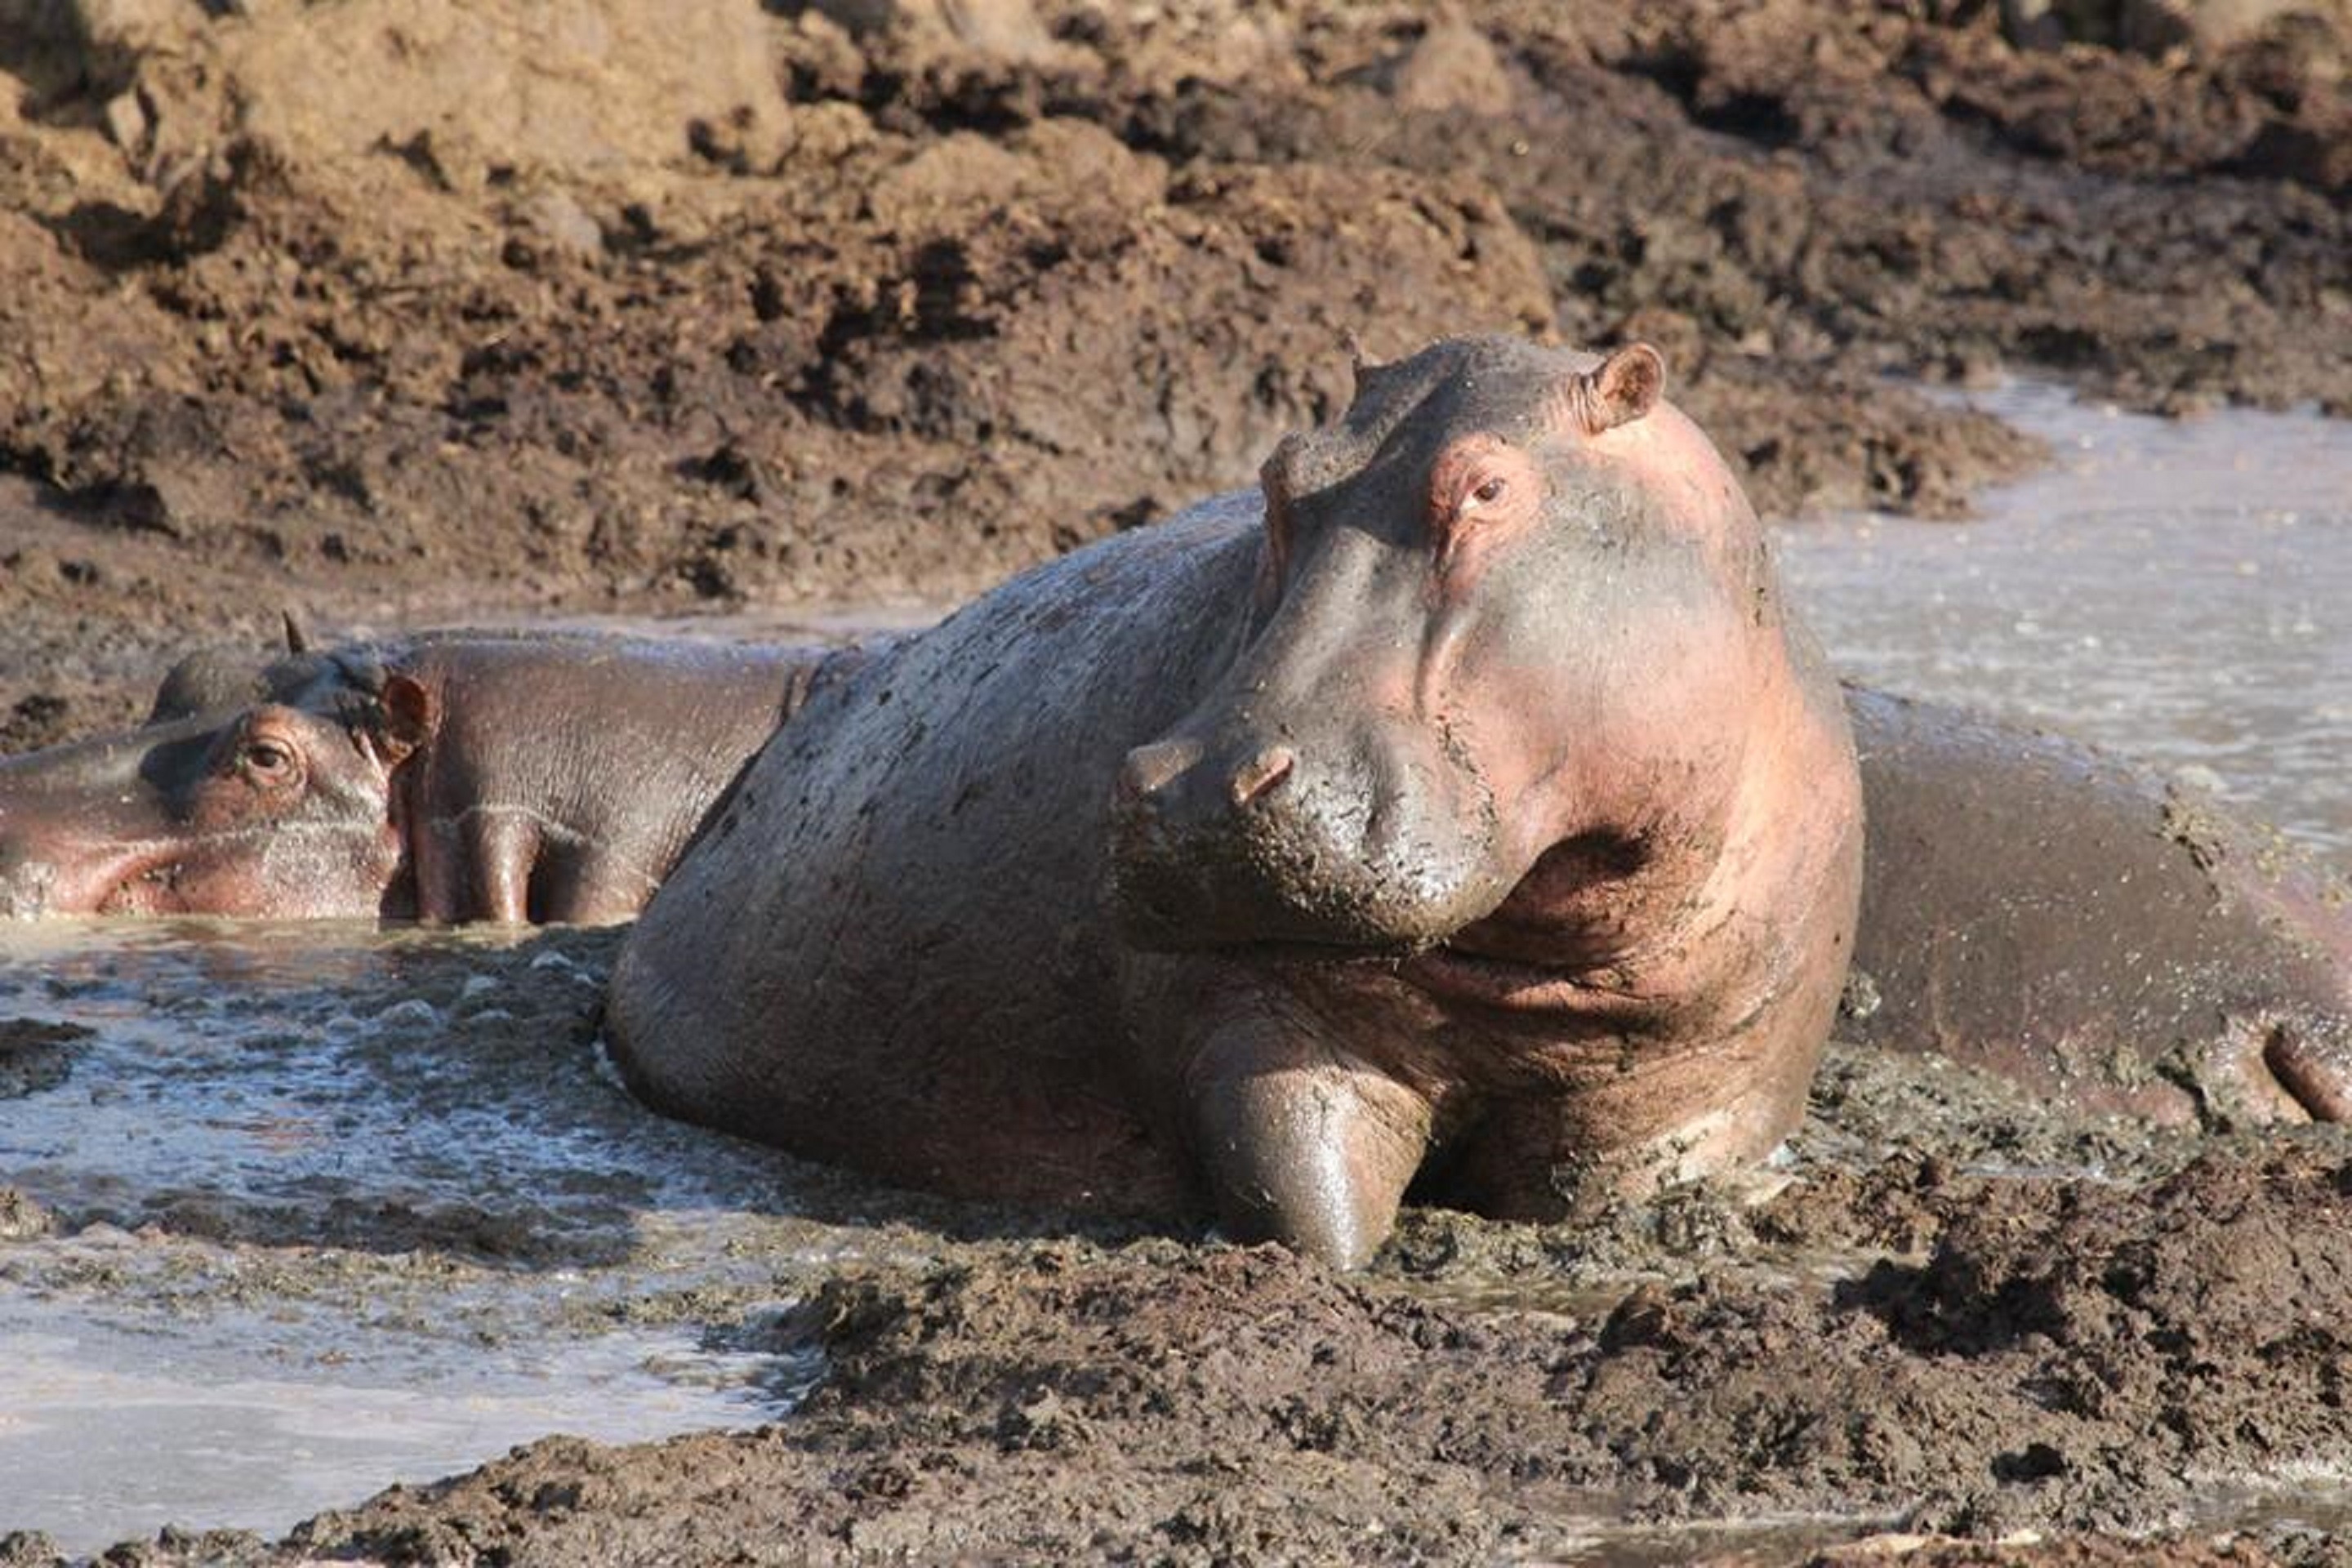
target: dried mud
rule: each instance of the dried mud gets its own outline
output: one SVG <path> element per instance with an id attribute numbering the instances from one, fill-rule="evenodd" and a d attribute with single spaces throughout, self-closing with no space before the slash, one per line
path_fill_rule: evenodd
<path id="1" fill-rule="evenodd" d="M 1138 6 L 986 0 L 697 6 L 691 23 L 620 0 L 545 6 L 363 0 L 326 10 L 8 0 L 0 5 L 0 750 L 39 745 L 130 714 L 123 685 L 189 639 L 266 636 L 284 603 L 335 626 L 544 609 L 958 595 L 1037 559 L 1247 479 L 1275 437 L 1342 400 L 1350 337 L 1385 355 L 1445 332 L 1505 328 L 1595 342 L 1643 334 L 1667 349 L 1681 395 L 1774 513 L 1863 503 L 1942 514 L 2037 453 L 2017 432 L 1888 384 L 2045 370 L 2136 404 L 2180 410 L 2220 399 L 2352 407 L 2346 29 L 2332 0 L 2220 48 L 2013 47 L 1986 4 L 1817 7 L 1793 0 L 1628 5 Z"/>
<path id="2" fill-rule="evenodd" d="M 946 597 L 1248 476 L 1275 437 L 1341 400 L 1351 335 L 1374 355 L 1480 328 L 1661 343 L 1689 406 L 1774 514 L 1861 503 L 1943 515 L 2039 455 L 2030 438 L 1898 384 L 2042 371 L 2134 405 L 2185 413 L 2221 399 L 2352 413 L 2352 113 L 2343 9 L 2320 5 L 2232 41 L 2145 36 L 2149 6 L 2058 8 L 2092 39 L 2037 49 L 2004 38 L 1990 4 L 1758 4 L 1159 6 L 1005 3 L 537 6 L 362 0 L 327 9 L 0 3 L 0 752 L 46 743 L 133 715 L 162 665 L 194 643 L 264 637 L 289 603 L 332 628 L 488 614 Z M 2259 1142 L 2072 1125 L 1964 1074 L 1839 1055 L 1780 1192 L 1690 1192 L 1555 1229 L 1417 1213 L 1363 1279 L 1195 1238 L 1083 1233 L 1055 1215 L 953 1208 L 812 1173 L 794 1191 L 908 1264 L 787 1271 L 737 1298 L 640 1302 L 831 1369 L 800 1414 L 764 1428 L 615 1448 L 553 1436 L 438 1487 L 397 1489 L 285 1539 L 170 1535 L 109 1556 L 129 1563 L 1069 1560 L 2107 1563 L 2326 1562 L 2352 1444 L 2341 1311 L 2352 1272 L 2352 1143 L 2330 1130 Z M 627 1218 L 174 1207 L 78 1214 L 0 1184 L 0 1243 L 110 1226 L 230 1248 L 256 1301 L 497 1267 L 626 1268 Z M 74 1037 L 18 1019 L 0 1039 L 0 1095 L 47 1093 L 72 1072 Z M 499 1048 L 586 1053 L 577 986 L 517 1004 Z M 57 1559 L 29 1535 L 0 1538 L 0 1564 Z M 604 963 L 603 938 L 547 937 L 571 962 Z M 803 1303 L 781 1326 L 745 1314 L 781 1293 Z"/>

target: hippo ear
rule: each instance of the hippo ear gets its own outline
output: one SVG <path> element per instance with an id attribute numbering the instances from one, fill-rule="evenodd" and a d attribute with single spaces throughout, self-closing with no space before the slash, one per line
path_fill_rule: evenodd
<path id="1" fill-rule="evenodd" d="M 310 650 L 311 642 L 306 629 L 295 611 L 290 608 L 281 610 L 283 629 L 288 654 L 299 657 Z"/>
<path id="2" fill-rule="evenodd" d="M 1643 417 L 1656 404 L 1664 388 L 1664 366 L 1660 352 L 1645 342 L 1636 342 L 1612 352 L 1595 371 L 1578 373 L 1560 392 L 1555 409 L 1559 422 L 1584 435 L 1594 436 Z"/>
<path id="3" fill-rule="evenodd" d="M 379 698 L 383 714 L 380 740 L 387 760 L 395 763 L 425 746 L 436 732 L 440 716 L 435 697 L 425 686 L 408 675 L 394 673 L 385 676 Z"/>

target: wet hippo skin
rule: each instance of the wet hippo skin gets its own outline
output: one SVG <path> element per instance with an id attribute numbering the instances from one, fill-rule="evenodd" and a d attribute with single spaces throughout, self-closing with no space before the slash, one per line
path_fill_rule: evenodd
<path id="1" fill-rule="evenodd" d="M 184 914 L 606 922 L 634 914 L 680 853 L 711 802 L 835 657 L 820 648 L 728 648 L 688 642 L 458 632 L 314 652 L 298 644 L 282 658 L 194 655 L 165 678 L 146 726 L 0 763 L 0 916 Z"/>
<path id="2" fill-rule="evenodd" d="M 822 690 L 767 747 L 644 915 L 615 967 L 607 1027 L 624 1073 L 656 1107 L 919 1187 L 1172 1215 L 1212 1213 L 1233 1236 L 1275 1238 L 1345 1265 L 1379 1245 L 1405 1189 L 1507 1216 L 1556 1214 L 1577 1196 L 1690 1175 L 1765 1153 L 1796 1123 L 1845 971 L 1859 883 L 1860 798 L 1840 695 L 1783 602 L 1751 510 L 1704 436 L 1660 396 L 1660 362 L 1642 346 L 1601 358 L 1476 339 L 1363 370 L 1349 410 L 1276 450 L 1257 495 L 1224 499 L 1028 573 Z"/>
<path id="3" fill-rule="evenodd" d="M 1865 1003 L 1840 1031 L 1870 1044 L 1936 1051 L 2003 1074 L 2070 1106 L 2215 1124 L 2346 1118 L 2352 1049 L 2352 894 L 2273 833 L 2235 820 L 2210 802 L 2084 744 L 2011 727 L 1959 709 L 1856 689 L 1848 692 L 1868 814 L 1865 889 L 1854 962 Z"/>

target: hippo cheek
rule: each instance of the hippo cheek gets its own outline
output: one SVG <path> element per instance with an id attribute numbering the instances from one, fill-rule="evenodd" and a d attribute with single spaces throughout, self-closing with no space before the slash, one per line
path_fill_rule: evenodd
<path id="1" fill-rule="evenodd" d="M 159 868 L 124 890 L 122 912 L 158 913 L 185 912 L 243 918 L 308 919 L 373 918 L 383 913 L 384 893 L 397 871 L 398 840 L 387 831 L 298 821 L 268 825 L 250 833 L 226 835 L 214 845 L 196 845 L 173 866 Z"/>

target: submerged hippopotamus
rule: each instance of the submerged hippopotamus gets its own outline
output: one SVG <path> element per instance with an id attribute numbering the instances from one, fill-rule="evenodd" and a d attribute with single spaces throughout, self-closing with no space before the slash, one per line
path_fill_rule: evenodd
<path id="1" fill-rule="evenodd" d="M 742 648 L 618 638 L 458 633 L 313 652 L 297 643 L 283 658 L 194 656 L 166 677 L 144 728 L 0 762 L 0 916 L 202 914 L 598 922 L 634 915 L 670 868 L 710 805 L 779 721 L 807 696 L 830 656 L 819 648 Z"/>
<path id="2" fill-rule="evenodd" d="M 2267 832 L 2233 820 L 2212 804 L 2084 744 L 2002 724 L 1961 710 L 1857 690 L 1849 693 L 1868 817 L 1865 889 L 1854 963 L 1865 1001 L 1840 1031 L 1864 1043 L 1936 1053 L 2000 1073 L 2067 1107 L 2215 1125 L 2352 1117 L 2352 890 Z"/>
<path id="3" fill-rule="evenodd" d="M 819 691 L 764 750 L 644 915 L 615 966 L 606 1024 L 625 1077 L 655 1107 L 917 1186 L 1165 1214 L 1211 1208 L 1227 1230 L 1353 1265 L 1383 1239 L 1407 1186 L 1496 1215 L 1554 1214 L 1574 1194 L 1686 1176 L 1767 1152 L 1795 1125 L 1844 979 L 1860 879 L 1860 795 L 1841 694 L 1784 602 L 1753 513 L 1707 439 L 1661 396 L 1661 360 L 1644 345 L 1599 357 L 1475 339 L 1364 370 L 1344 416 L 1276 449 L 1257 495 L 1233 496 L 1029 572 Z"/>

